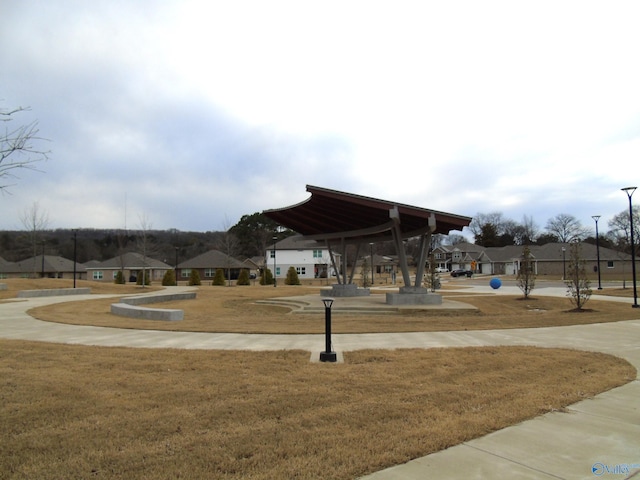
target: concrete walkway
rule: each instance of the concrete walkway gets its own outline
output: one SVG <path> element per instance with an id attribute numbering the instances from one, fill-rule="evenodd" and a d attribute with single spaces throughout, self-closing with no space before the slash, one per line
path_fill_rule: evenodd
<path id="1" fill-rule="evenodd" d="M 629 384 L 570 406 L 567 413 L 550 413 L 431 455 L 363 477 L 367 480 L 467 479 L 508 478 L 531 479 L 580 479 L 604 477 L 619 478 L 640 478 L 640 381 L 637 379 Z M 89 345 L 152 348 L 259 350 L 300 349 L 318 353 L 324 346 L 324 335 L 252 335 L 153 331 L 67 325 L 38 321 L 29 316 L 25 311 L 37 306 L 70 301 L 70 297 L 44 297 L 0 303 L 0 338 Z M 548 347 L 564 347 L 608 353 L 626 359 L 640 371 L 640 309 L 637 320 L 579 326 L 485 331 L 339 335 L 333 335 L 334 350 L 341 352 L 369 348 L 422 348 L 476 346 L 529 345 Z M 493 292 L 489 287 L 475 286 L 464 290 L 470 293 L 521 294 L 517 288 L 505 287 Z M 536 288 L 535 295 L 566 296 L 564 288 Z M 110 297 L 105 295 L 79 295 L 72 301 Z M 606 297 L 610 301 L 632 302 L 628 299 Z"/>

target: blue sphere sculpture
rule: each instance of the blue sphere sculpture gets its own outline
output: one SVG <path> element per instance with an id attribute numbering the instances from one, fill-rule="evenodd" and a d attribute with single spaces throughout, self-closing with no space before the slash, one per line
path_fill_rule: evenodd
<path id="1" fill-rule="evenodd" d="M 491 288 L 495 289 L 499 289 L 500 288 L 502 283 L 500 279 L 498 278 L 493 278 L 490 280 L 490 284 Z"/>

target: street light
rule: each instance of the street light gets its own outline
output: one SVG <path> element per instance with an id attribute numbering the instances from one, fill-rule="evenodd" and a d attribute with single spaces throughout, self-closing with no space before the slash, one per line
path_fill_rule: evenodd
<path id="1" fill-rule="evenodd" d="M 41 278 L 44 278 L 44 274 L 45 266 L 44 267 L 45 261 L 45 257 L 44 259 L 45 253 L 45 242 L 43 239 L 42 244 L 42 253 L 41 272 Z"/>
<path id="2" fill-rule="evenodd" d="M 600 215 L 595 215 L 591 217 L 595 220 L 596 228 L 596 237 L 597 259 L 597 263 L 598 283 L 598 290 L 602 290 L 601 282 L 600 263 L 599 243 L 598 222 Z"/>
<path id="3" fill-rule="evenodd" d="M 274 246 L 274 251 L 273 249 L 274 257 L 274 270 L 273 274 L 274 286 L 275 288 L 277 285 L 276 265 L 276 250 L 277 240 L 277 236 L 273 236 Z"/>
<path id="4" fill-rule="evenodd" d="M 373 263 L 374 265 L 373 258 L 373 242 L 371 242 L 370 245 L 370 249 L 371 269 L 371 284 L 373 287 L 374 283 L 374 270 Z"/>
<path id="5" fill-rule="evenodd" d="M 76 274 L 77 254 L 77 229 L 73 229 L 74 239 L 74 260 L 73 281 L 73 287 L 75 290 L 76 286 Z"/>
<path id="6" fill-rule="evenodd" d="M 323 303 L 325 307 L 325 351 L 320 353 L 320 362 L 337 362 L 337 354 L 332 351 L 331 344 L 331 308 L 334 301 L 334 298 L 323 298 Z"/>
<path id="7" fill-rule="evenodd" d="M 620 189 L 627 194 L 629 201 L 630 230 L 631 251 L 632 267 L 633 292 L 634 296 L 634 302 L 632 306 L 634 308 L 638 308 L 637 297 L 636 276 L 635 255 L 634 232 L 633 217 L 632 200 L 632 196 L 635 191 L 637 187 L 627 187 Z"/>
<path id="8" fill-rule="evenodd" d="M 179 247 L 176 246 L 175 249 L 175 265 L 174 270 L 175 284 L 177 287 L 178 283 L 177 269 L 178 263 L 178 255 Z"/>
<path id="9" fill-rule="evenodd" d="M 563 265 L 563 282 L 566 278 L 566 259 L 565 252 L 566 254 L 566 249 L 563 245 L 562 249 Z"/>

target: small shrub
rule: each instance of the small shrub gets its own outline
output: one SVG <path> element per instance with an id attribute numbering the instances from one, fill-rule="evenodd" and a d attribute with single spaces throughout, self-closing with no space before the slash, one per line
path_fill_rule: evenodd
<path id="1" fill-rule="evenodd" d="M 125 284 L 125 280 L 124 275 L 122 271 L 118 271 L 115 277 L 114 282 L 116 284 Z"/>
<path id="2" fill-rule="evenodd" d="M 212 284 L 214 286 L 224 286 L 225 284 L 225 278 L 224 273 L 222 269 L 216 269 L 216 272 L 213 279 Z"/>
<path id="3" fill-rule="evenodd" d="M 167 270 L 163 278 L 162 283 L 163 286 L 173 286 L 177 285 L 175 277 L 175 273 L 174 270 Z"/>
<path id="4" fill-rule="evenodd" d="M 189 286 L 197 286 L 201 285 L 201 282 L 199 274 L 197 270 L 193 269 L 191 271 L 188 283 Z"/>
<path id="5" fill-rule="evenodd" d="M 246 269 L 242 269 L 237 280 L 236 285 L 247 286 L 245 285 L 250 285 L 249 271 Z"/>
<path id="6" fill-rule="evenodd" d="M 285 284 L 288 285 L 301 285 L 298 275 L 295 268 L 292 266 L 288 268 L 287 274 L 285 280 Z"/>

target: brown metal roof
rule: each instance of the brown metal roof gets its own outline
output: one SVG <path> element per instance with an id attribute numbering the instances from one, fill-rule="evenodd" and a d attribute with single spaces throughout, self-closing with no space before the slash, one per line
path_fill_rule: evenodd
<path id="1" fill-rule="evenodd" d="M 310 198 L 296 205 L 279 209 L 266 210 L 262 213 L 277 223 L 306 236 L 320 240 L 343 238 L 352 241 L 377 241 L 391 239 L 392 214 L 399 216 L 402 238 L 410 238 L 426 232 L 429 224 L 429 218 L 433 215 L 436 221 L 435 233 L 447 234 L 453 230 L 461 230 L 470 223 L 471 218 L 417 207 L 399 203 L 307 185 L 306 190 L 312 194 Z"/>

